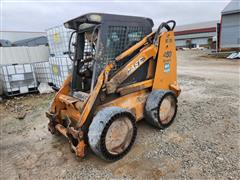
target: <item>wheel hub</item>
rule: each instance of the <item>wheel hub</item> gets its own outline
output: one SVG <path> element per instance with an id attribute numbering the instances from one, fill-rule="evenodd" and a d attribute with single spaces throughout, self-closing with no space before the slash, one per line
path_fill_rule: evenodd
<path id="1" fill-rule="evenodd" d="M 118 154 L 124 151 L 129 145 L 131 141 L 133 134 L 133 126 L 130 120 L 126 117 L 122 117 L 118 119 L 111 124 L 106 135 L 105 141 L 106 149 L 112 154 Z"/>
<path id="2" fill-rule="evenodd" d="M 175 102 L 172 96 L 166 96 L 163 100 L 159 108 L 160 112 L 159 110 L 159 117 L 162 124 L 168 124 L 171 120 L 173 117 L 175 112 L 176 106 Z"/>

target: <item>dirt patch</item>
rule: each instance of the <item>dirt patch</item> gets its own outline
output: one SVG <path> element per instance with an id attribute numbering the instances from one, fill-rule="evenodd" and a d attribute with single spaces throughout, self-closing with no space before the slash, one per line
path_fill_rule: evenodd
<path id="1" fill-rule="evenodd" d="M 30 95 L 11 99 L 0 103 L 0 154 L 1 160 L 0 175 L 0 179 L 102 179 L 121 178 L 138 179 L 210 179 L 240 179 L 239 153 L 240 119 L 239 113 L 240 95 L 239 93 L 240 85 L 239 73 L 240 75 L 240 63 L 227 60 L 219 60 L 203 58 L 204 51 L 178 51 L 178 80 L 181 86 L 182 92 L 178 100 L 178 112 L 175 121 L 170 127 L 163 131 L 157 130 L 143 121 L 138 123 L 138 135 L 135 143 L 131 151 L 123 159 L 112 163 L 103 161 L 97 157 L 89 150 L 86 158 L 80 159 L 70 152 L 69 146 L 67 140 L 61 136 L 53 136 L 48 132 L 47 127 L 48 120 L 45 115 L 53 95 Z M 20 120 L 17 118 L 19 112 L 26 112 L 25 117 Z"/>
<path id="2" fill-rule="evenodd" d="M 170 176 L 170 174 L 173 175 L 178 170 L 180 166 L 180 162 L 179 161 L 169 160 L 170 159 L 163 160 L 160 164 L 158 159 L 150 159 L 152 160 L 147 159 L 143 159 L 141 160 L 136 160 L 128 162 L 125 162 L 112 167 L 113 175 L 120 178 L 121 177 L 126 177 L 128 176 L 132 178 L 154 179 L 158 179 L 161 177 Z"/>

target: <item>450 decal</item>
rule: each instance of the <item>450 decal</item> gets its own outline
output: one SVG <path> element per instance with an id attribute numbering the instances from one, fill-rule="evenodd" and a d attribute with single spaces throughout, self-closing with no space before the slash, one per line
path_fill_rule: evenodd
<path id="1" fill-rule="evenodd" d="M 130 74 L 136 70 L 139 66 L 145 62 L 145 58 L 143 57 L 141 57 L 135 64 L 131 65 L 128 69 L 128 74 Z"/>

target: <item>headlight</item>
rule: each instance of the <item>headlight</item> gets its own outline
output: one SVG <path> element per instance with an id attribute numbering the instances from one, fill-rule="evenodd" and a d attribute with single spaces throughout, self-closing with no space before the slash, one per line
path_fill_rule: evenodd
<path id="1" fill-rule="evenodd" d="M 93 14 L 88 16 L 89 21 L 99 22 L 100 24 L 101 20 L 101 16 L 96 14 Z"/>

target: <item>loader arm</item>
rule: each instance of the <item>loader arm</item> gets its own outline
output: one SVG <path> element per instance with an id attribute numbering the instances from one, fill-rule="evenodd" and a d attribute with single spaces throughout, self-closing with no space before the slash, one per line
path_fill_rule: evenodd
<path id="1" fill-rule="evenodd" d="M 106 83 L 107 91 L 108 94 L 114 93 L 122 82 L 125 80 L 132 74 L 142 65 L 147 61 L 153 58 L 156 54 L 157 48 L 154 46 L 156 45 L 151 44 L 149 47 L 145 48 L 143 48 L 139 54 L 134 57 L 131 61 Z"/>
<path id="2" fill-rule="evenodd" d="M 95 86 L 94 90 L 92 91 L 90 96 L 81 115 L 77 125 L 76 127 L 78 128 L 83 126 L 83 125 L 86 121 L 94 104 L 99 93 L 105 81 L 106 80 L 110 70 L 113 68 L 112 64 L 108 64 L 98 78 L 97 84 Z"/>
<path id="3" fill-rule="evenodd" d="M 136 83 L 130 86 L 123 88 L 126 93 L 128 89 L 142 90 L 138 88 L 140 86 L 143 88 L 149 88 L 149 84 L 152 82 L 151 86 L 153 90 L 163 89 L 166 90 L 170 89 L 174 91 L 178 97 L 180 90 L 177 84 L 176 59 L 176 50 L 174 36 L 174 31 L 169 31 L 167 32 L 163 32 L 159 34 L 157 38 L 159 43 L 157 45 L 151 40 L 155 34 L 152 33 L 126 51 L 119 55 L 115 60 L 120 61 L 132 53 L 139 48 L 141 48 L 139 53 L 134 57 L 122 68 L 106 83 L 107 91 L 108 94 L 119 92 L 123 89 L 117 90 L 123 81 L 125 80 L 146 62 L 150 60 L 147 78 L 153 78 L 152 81 L 147 81 L 139 83 Z M 153 61 L 156 61 L 156 66 L 154 69 L 152 65 Z M 134 92 L 131 90 L 129 90 L 129 92 Z M 152 77 L 150 76 L 155 75 Z"/>

